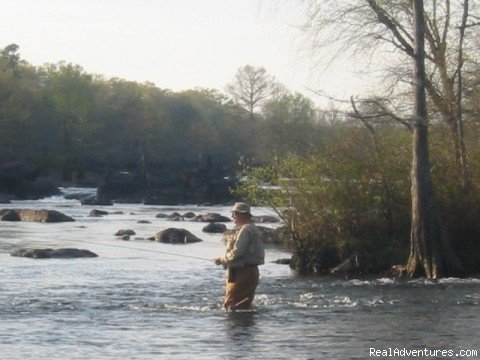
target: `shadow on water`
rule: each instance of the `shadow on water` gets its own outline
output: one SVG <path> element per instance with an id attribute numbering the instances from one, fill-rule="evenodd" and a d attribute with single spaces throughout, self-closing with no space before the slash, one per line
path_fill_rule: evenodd
<path id="1" fill-rule="evenodd" d="M 237 311 L 235 312 L 229 312 L 225 313 L 224 321 L 224 334 L 227 354 L 229 358 L 238 357 L 249 358 L 249 356 L 253 354 L 258 346 L 259 334 L 257 323 L 259 319 L 259 314 L 255 311 Z"/>
<path id="2" fill-rule="evenodd" d="M 256 311 L 234 311 L 225 313 L 226 333 L 230 340 L 242 342 L 243 341 L 252 339 L 254 335 L 256 327 L 256 322 L 259 316 Z"/>

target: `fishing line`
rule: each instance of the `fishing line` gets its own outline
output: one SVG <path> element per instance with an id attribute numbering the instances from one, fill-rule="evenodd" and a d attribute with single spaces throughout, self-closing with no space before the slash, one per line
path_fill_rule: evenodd
<path id="1" fill-rule="evenodd" d="M 63 239 L 62 241 L 82 243 L 92 244 L 97 245 L 116 248 L 121 248 L 125 249 L 142 251 L 162 254 L 186 258 L 201 260 L 205 260 L 210 262 L 213 260 L 211 259 L 207 259 L 207 258 L 190 255 L 187 255 L 169 252 L 159 250 L 145 249 L 127 246 L 107 244 L 100 243 L 91 241 L 81 240 L 73 240 Z"/>

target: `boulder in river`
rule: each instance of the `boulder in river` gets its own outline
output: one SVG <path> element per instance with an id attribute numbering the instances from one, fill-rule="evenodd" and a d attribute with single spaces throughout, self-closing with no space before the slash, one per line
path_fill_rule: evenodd
<path id="1" fill-rule="evenodd" d="M 203 227 L 202 231 L 204 232 L 211 233 L 224 233 L 227 229 L 227 228 L 224 224 L 214 223 L 209 223 L 209 224 L 204 227 Z"/>
<path id="2" fill-rule="evenodd" d="M 88 250 L 72 248 L 68 248 L 52 249 L 48 248 L 44 249 L 27 249 L 24 248 L 13 251 L 10 256 L 36 258 L 87 258 L 98 257 L 98 255 Z"/>
<path id="3" fill-rule="evenodd" d="M 183 218 L 188 219 L 192 219 L 196 217 L 196 215 L 192 212 L 188 212 L 184 214 L 183 213 Z"/>
<path id="4" fill-rule="evenodd" d="M 3 221 L 21 221 L 21 219 L 19 215 L 15 210 L 7 209 L 2 209 L 4 210 L 0 210 L 0 220 Z"/>
<path id="5" fill-rule="evenodd" d="M 168 228 L 159 232 L 155 236 L 155 241 L 165 243 L 178 244 L 182 244 L 193 243 L 203 241 L 197 237 L 188 231 L 188 230 L 176 228 Z"/>
<path id="6" fill-rule="evenodd" d="M 171 214 L 166 218 L 170 221 L 182 221 L 184 220 L 182 216 L 182 215 L 177 212 L 175 212 Z"/>
<path id="7" fill-rule="evenodd" d="M 92 217 L 99 217 L 104 215 L 108 215 L 109 213 L 108 211 L 96 209 L 94 209 L 90 211 L 89 216 Z"/>
<path id="8" fill-rule="evenodd" d="M 229 222 L 231 221 L 230 218 L 224 216 L 217 213 L 208 213 L 206 214 L 197 216 L 194 220 L 194 221 L 201 222 Z"/>
<path id="9" fill-rule="evenodd" d="M 2 221 L 17 221 L 11 213 L 11 211 L 16 212 L 20 220 L 20 221 L 33 222 L 71 222 L 76 220 L 58 211 L 54 210 L 50 210 L 16 209 L 11 210 L 9 209 L 0 210 L 0 214 L 3 213 L 5 214 L 10 213 L 8 216 L 11 220 L 5 219 L 2 217 Z"/>
<path id="10" fill-rule="evenodd" d="M 130 229 L 124 229 L 117 231 L 118 232 L 114 235 L 117 236 L 125 236 L 125 235 L 129 236 L 137 234 L 135 233 L 136 232 Z"/>

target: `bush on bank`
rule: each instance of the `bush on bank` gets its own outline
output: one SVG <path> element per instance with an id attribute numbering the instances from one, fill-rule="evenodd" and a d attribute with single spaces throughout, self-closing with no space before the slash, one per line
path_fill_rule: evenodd
<path id="1" fill-rule="evenodd" d="M 379 146 L 375 149 L 367 132 L 361 127 L 337 125 L 331 132 L 330 140 L 320 149 L 309 156 L 301 157 L 292 155 L 260 167 L 244 166 L 242 175 L 245 181 L 237 190 L 251 202 L 273 208 L 284 221 L 288 229 L 288 240 L 293 253 L 291 266 L 299 272 L 325 274 L 336 272 L 361 274 L 385 272 L 394 265 L 406 263 L 409 255 L 411 210 L 410 185 L 411 141 L 408 133 L 394 126 L 387 126 L 378 129 Z M 437 192 L 437 201 L 447 235 L 451 238 L 468 272 L 479 271 L 480 203 L 478 184 L 471 182 L 468 194 L 460 188 L 450 154 L 441 137 L 438 133 L 432 151 L 433 174 Z M 476 165 L 470 167 L 470 175 L 472 179 L 478 178 L 479 170 Z M 472 165 L 478 163 L 478 158 L 471 156 Z"/>

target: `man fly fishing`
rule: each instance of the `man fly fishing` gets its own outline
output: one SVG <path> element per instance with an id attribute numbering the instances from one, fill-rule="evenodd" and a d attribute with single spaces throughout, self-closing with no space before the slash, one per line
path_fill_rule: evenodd
<path id="1" fill-rule="evenodd" d="M 224 310 L 249 309 L 253 301 L 256 288 L 258 284 L 259 276 L 258 266 L 264 264 L 264 250 L 261 231 L 254 225 L 249 205 L 240 202 L 235 204 L 232 210 L 232 216 L 235 226 L 235 235 L 229 238 L 227 244 L 224 256 L 213 260 L 216 265 L 222 265 L 227 270 L 226 275 L 226 290 L 224 302 Z"/>

